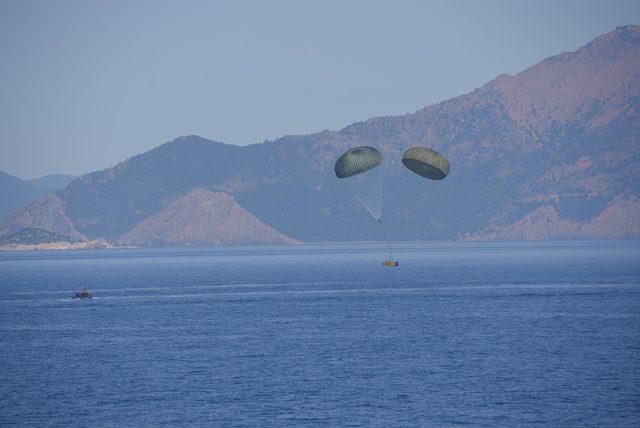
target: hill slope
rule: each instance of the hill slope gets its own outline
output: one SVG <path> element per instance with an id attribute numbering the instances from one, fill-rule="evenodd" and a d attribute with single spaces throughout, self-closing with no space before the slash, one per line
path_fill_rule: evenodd
<path id="1" fill-rule="evenodd" d="M 231 195 L 220 192 L 215 193 L 204 189 L 195 189 L 184 196 L 171 203 L 167 208 L 143 221 L 118 240 L 119 245 L 150 246 L 192 245 L 197 246 L 246 243 L 257 244 L 292 244 L 294 240 L 283 235 L 262 223 L 237 204 Z"/>
<path id="2" fill-rule="evenodd" d="M 470 93 L 403 116 L 373 118 L 338 131 L 287 137 L 245 147 L 231 146 L 194 136 L 182 137 L 110 168 L 78 178 L 44 204 L 35 204 L 16 213 L 3 227 L 4 233 L 29 224 L 60 225 L 65 230 L 53 230 L 68 235 L 115 240 L 196 188 L 231 194 L 240 205 L 258 219 L 286 235 L 304 241 L 381 239 L 374 222 L 333 175 L 333 162 L 346 148 L 365 144 L 379 147 L 385 158 L 384 216 L 391 239 L 543 239 L 573 237 L 640 237 L 637 225 L 640 184 L 640 27 L 627 26 L 601 36 L 576 51 L 549 58 L 515 76 L 504 75 Z M 409 172 L 399 163 L 403 152 L 412 145 L 431 146 L 451 159 L 452 171 L 445 181 L 432 183 Z"/>

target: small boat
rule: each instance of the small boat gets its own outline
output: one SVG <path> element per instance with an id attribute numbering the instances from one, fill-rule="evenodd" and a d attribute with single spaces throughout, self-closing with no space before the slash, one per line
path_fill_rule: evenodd
<path id="1" fill-rule="evenodd" d="M 387 267 L 395 267 L 399 265 L 399 263 L 398 261 L 394 261 L 390 260 L 388 261 L 384 261 L 382 264 Z"/>
<path id="2" fill-rule="evenodd" d="M 77 299 L 84 299 L 89 298 L 90 300 L 93 296 L 91 291 L 85 288 L 79 292 L 75 293 L 74 297 L 72 298 Z"/>

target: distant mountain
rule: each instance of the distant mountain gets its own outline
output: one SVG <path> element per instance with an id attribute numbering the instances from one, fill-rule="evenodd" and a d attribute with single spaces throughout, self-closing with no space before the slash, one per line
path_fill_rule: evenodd
<path id="1" fill-rule="evenodd" d="M 45 189 L 35 186 L 30 183 L 0 171 L 0 220 L 17 209 L 33 201 L 50 193 L 50 190 Z"/>
<path id="2" fill-rule="evenodd" d="M 28 180 L 28 182 L 38 187 L 46 189 L 53 191 L 61 189 L 65 187 L 77 177 L 75 176 L 63 174 L 51 174 L 36 179 Z"/>
<path id="3" fill-rule="evenodd" d="M 188 244 L 192 237 L 184 224 L 171 220 L 174 210 L 182 221 L 193 219 L 212 236 L 220 236 L 206 214 L 208 208 L 183 197 L 196 189 L 228 194 L 246 212 L 282 235 L 304 241 L 381 240 L 374 221 L 333 175 L 333 161 L 347 148 L 364 144 L 378 147 L 385 157 L 384 216 L 390 238 L 404 240 L 459 239 L 640 238 L 640 26 L 627 26 L 603 35 L 578 50 L 552 57 L 514 76 L 503 75 L 471 93 L 402 116 L 380 117 L 353 124 L 338 132 L 326 131 L 310 135 L 290 136 L 241 148 L 192 136 L 180 138 L 107 169 L 81 177 L 54 194 L 17 212 L 0 229 L 0 234 L 25 227 L 38 227 L 76 237 L 126 242 L 142 235 L 141 245 L 162 245 L 172 236 L 172 244 Z M 404 150 L 415 145 L 432 147 L 451 159 L 452 171 L 442 182 L 427 181 L 405 169 L 400 162 Z M 213 203 L 230 203 L 207 194 Z M 162 242 L 153 241 L 153 236 L 162 236 Z"/>
<path id="4" fill-rule="evenodd" d="M 117 241 L 118 245 L 149 246 L 192 245 L 197 246 L 228 244 L 291 244 L 296 242 L 265 225 L 237 204 L 231 195 L 221 192 L 213 192 L 203 189 L 195 189 L 173 202 L 165 209 L 141 222 Z"/>

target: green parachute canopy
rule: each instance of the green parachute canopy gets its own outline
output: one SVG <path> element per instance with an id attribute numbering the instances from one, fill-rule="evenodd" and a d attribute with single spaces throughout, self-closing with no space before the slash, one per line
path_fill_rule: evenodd
<path id="1" fill-rule="evenodd" d="M 402 159 L 403 164 L 411 171 L 423 177 L 434 180 L 442 180 L 447 176 L 450 170 L 450 163 L 444 156 L 432 149 L 421 147 L 412 147 L 406 151 Z"/>
<path id="2" fill-rule="evenodd" d="M 361 146 L 350 149 L 339 157 L 335 164 L 335 173 L 338 178 L 348 178 L 368 171 L 380 165 L 382 161 L 382 154 L 376 149 L 369 146 Z"/>

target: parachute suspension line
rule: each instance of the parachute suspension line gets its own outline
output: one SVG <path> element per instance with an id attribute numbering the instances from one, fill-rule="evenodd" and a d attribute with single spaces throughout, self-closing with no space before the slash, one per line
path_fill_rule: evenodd
<path id="1" fill-rule="evenodd" d="M 372 206 L 369 204 L 362 198 L 358 195 L 354 193 L 354 196 L 366 210 L 376 221 L 380 221 L 381 217 L 381 215 L 380 211 L 376 206 Z"/>
<path id="2" fill-rule="evenodd" d="M 349 179 L 347 187 L 351 194 L 376 221 L 380 220 L 382 216 L 382 183 L 384 176 L 382 168 L 371 172 L 365 177 Z"/>
<path id="3" fill-rule="evenodd" d="M 381 218 L 377 220 L 381 228 L 387 247 L 389 260 L 392 260 L 392 247 L 390 241 L 389 241 Z"/>
<path id="4" fill-rule="evenodd" d="M 380 223 L 382 218 L 383 212 L 383 187 L 385 175 L 385 165 L 382 165 L 381 170 L 380 178 L 378 184 L 378 191 L 377 193 L 378 197 L 379 215 Z"/>
<path id="5" fill-rule="evenodd" d="M 371 173 L 368 181 L 360 182 L 357 180 L 351 181 L 352 186 L 347 186 L 353 196 L 374 219 L 379 224 L 387 249 L 389 260 L 391 260 L 393 251 L 383 221 L 383 194 L 385 171 L 384 167 Z"/>
<path id="6" fill-rule="evenodd" d="M 382 176 L 379 185 L 379 197 L 380 215 L 377 220 L 379 224 L 383 234 L 384 239 L 386 243 L 388 252 L 388 260 L 391 261 L 392 259 L 392 247 L 387 235 L 386 230 L 384 227 L 382 219 L 383 207 L 383 193 L 385 172 L 384 165 L 383 167 Z"/>

